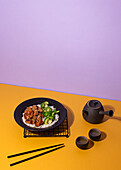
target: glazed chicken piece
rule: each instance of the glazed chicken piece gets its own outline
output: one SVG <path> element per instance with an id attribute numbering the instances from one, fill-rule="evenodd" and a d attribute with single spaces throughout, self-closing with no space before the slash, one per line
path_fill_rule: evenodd
<path id="1" fill-rule="evenodd" d="M 31 124 L 31 119 L 27 119 L 25 122 L 29 124 Z"/>
<path id="2" fill-rule="evenodd" d="M 35 105 L 33 105 L 32 108 L 33 112 L 35 110 L 37 110 L 37 106 Z"/>
<path id="3" fill-rule="evenodd" d="M 38 115 L 38 110 L 34 110 L 34 114 L 35 116 Z"/>
<path id="4" fill-rule="evenodd" d="M 31 114 L 33 112 L 31 108 L 32 107 L 27 107 L 24 112 L 25 113 Z"/>
<path id="5" fill-rule="evenodd" d="M 42 109 L 39 107 L 38 106 L 38 110 L 41 114 L 42 113 Z"/>
<path id="6" fill-rule="evenodd" d="M 27 110 L 29 111 L 26 113 L 31 114 L 34 112 L 32 110 Z"/>
<path id="7" fill-rule="evenodd" d="M 32 108 L 31 107 L 27 107 L 26 110 L 31 111 L 32 111 Z"/>
<path id="8" fill-rule="evenodd" d="M 36 127 L 40 126 L 40 122 L 36 121 L 35 124 L 35 126 L 38 126 Z"/>
<path id="9" fill-rule="evenodd" d="M 39 116 L 42 118 L 44 118 L 44 114 L 40 113 Z"/>
<path id="10" fill-rule="evenodd" d="M 31 119 L 33 116 L 33 112 L 29 115 Z"/>
<path id="11" fill-rule="evenodd" d="M 41 121 L 41 117 L 39 115 L 37 118 L 37 121 Z"/>
<path id="12" fill-rule="evenodd" d="M 25 119 L 30 119 L 30 115 L 27 113 L 25 113 L 24 116 Z"/>
<path id="13" fill-rule="evenodd" d="M 43 125 L 45 123 L 41 120 L 40 124 Z"/>
<path id="14" fill-rule="evenodd" d="M 25 109 L 29 110 L 32 108 L 30 107 L 28 107 Z"/>
<path id="15" fill-rule="evenodd" d="M 33 125 L 34 123 L 35 125 L 36 120 L 34 119 L 31 120 Z"/>
<path id="16" fill-rule="evenodd" d="M 37 116 L 34 115 L 32 118 L 33 119 L 35 119 L 36 121 L 37 117 Z"/>
<path id="17" fill-rule="evenodd" d="M 42 126 L 43 122 L 41 117 L 38 117 L 36 121 L 40 123 Z"/>
<path id="18" fill-rule="evenodd" d="M 39 126 L 43 124 L 44 123 L 41 118 L 38 118 L 35 123 L 35 126 Z"/>
<path id="19" fill-rule="evenodd" d="M 28 110 L 26 109 L 25 108 L 24 113 L 28 113 Z"/>

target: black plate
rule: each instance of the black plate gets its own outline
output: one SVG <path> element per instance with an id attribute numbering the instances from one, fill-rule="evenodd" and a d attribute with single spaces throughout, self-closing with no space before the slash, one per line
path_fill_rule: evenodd
<path id="1" fill-rule="evenodd" d="M 28 130 L 33 131 L 45 131 L 50 130 L 58 126 L 64 121 L 67 114 L 67 111 L 63 105 L 57 101 L 49 98 L 33 98 L 28 100 L 27 100 L 23 102 L 17 106 L 14 112 L 14 117 L 16 122 L 22 127 Z M 43 102 L 44 102 L 47 101 L 49 102 L 49 106 L 54 106 L 54 107 L 61 112 L 57 113 L 59 114 L 59 120 L 53 125 L 49 127 L 45 128 L 34 128 L 30 127 L 25 124 L 24 123 L 22 120 L 22 114 L 26 108 L 26 107 L 31 106 L 35 104 L 35 105 L 40 104 Z"/>

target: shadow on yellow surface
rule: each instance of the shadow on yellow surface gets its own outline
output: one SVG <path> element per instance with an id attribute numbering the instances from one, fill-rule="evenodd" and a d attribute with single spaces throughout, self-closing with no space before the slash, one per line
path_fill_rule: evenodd
<path id="1" fill-rule="evenodd" d="M 113 116 L 113 117 L 109 119 L 113 119 L 121 121 L 121 117 L 117 116 Z"/>
<path id="2" fill-rule="evenodd" d="M 104 111 L 110 110 L 114 110 L 112 111 L 115 112 L 115 108 L 113 106 L 109 105 L 104 105 Z M 102 122 L 102 123 L 108 121 L 106 120 L 111 119 L 115 116 L 111 117 L 110 117 L 106 115 L 105 114 Z"/>
<path id="3" fill-rule="evenodd" d="M 72 110 L 66 105 L 63 106 L 67 109 L 68 123 L 69 129 L 71 127 L 74 121 L 74 114 Z"/>
<path id="4" fill-rule="evenodd" d="M 105 132 L 101 131 L 101 136 L 99 141 L 100 141 L 104 140 L 107 136 L 107 134 Z"/>

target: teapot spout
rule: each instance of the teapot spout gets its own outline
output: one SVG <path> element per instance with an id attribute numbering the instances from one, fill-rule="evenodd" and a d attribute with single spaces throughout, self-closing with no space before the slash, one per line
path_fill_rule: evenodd
<path id="1" fill-rule="evenodd" d="M 100 111 L 99 114 L 102 115 L 107 115 L 111 117 L 113 116 L 113 110 L 110 110 L 106 111 Z"/>

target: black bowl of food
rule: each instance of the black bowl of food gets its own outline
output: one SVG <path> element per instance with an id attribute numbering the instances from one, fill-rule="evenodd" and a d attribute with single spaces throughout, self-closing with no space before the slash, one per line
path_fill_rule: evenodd
<path id="1" fill-rule="evenodd" d="M 55 100 L 48 98 L 31 98 L 33 99 L 29 99 L 19 104 L 16 108 L 14 112 L 14 116 L 16 123 L 25 129 L 35 132 L 41 131 L 45 131 L 50 130 L 57 127 L 58 126 L 64 121 L 66 116 L 67 116 L 67 111 L 63 105 L 59 102 Z"/>
<path id="2" fill-rule="evenodd" d="M 89 131 L 89 135 L 90 139 L 94 140 L 95 141 L 99 141 L 101 136 L 101 131 L 98 129 L 94 128 Z"/>
<path id="3" fill-rule="evenodd" d="M 79 136 L 78 138 L 77 136 L 76 143 L 77 147 L 81 149 L 86 149 L 88 146 L 89 141 L 87 137 L 83 136 Z"/>

